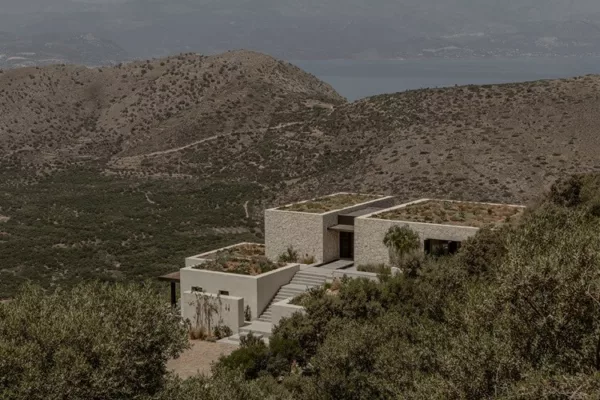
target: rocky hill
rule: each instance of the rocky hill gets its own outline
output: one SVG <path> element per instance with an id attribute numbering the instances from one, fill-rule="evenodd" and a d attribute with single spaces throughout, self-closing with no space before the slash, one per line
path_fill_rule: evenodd
<path id="1" fill-rule="evenodd" d="M 552 81 L 425 90 L 378 96 L 348 103 L 329 86 L 293 66 L 257 53 L 241 51 L 206 57 L 192 54 L 101 69 L 66 66 L 53 66 L 5 71 L 0 75 L 0 229 L 0 251 L 4 257 L 0 273 L 0 295 L 12 293 L 19 283 L 31 279 L 49 284 L 86 278 L 129 279 L 154 275 L 178 268 L 183 257 L 231 241 L 261 240 L 263 207 L 276 203 L 341 190 L 389 193 L 407 200 L 423 196 L 506 202 L 528 202 L 558 177 L 572 172 L 599 171 L 600 138 L 597 134 L 600 76 L 591 76 Z"/>

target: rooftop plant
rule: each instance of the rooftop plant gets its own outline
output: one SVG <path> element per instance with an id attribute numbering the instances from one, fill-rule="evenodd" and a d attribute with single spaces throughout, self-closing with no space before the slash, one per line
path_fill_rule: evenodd
<path id="1" fill-rule="evenodd" d="M 375 215 L 374 217 L 383 219 L 454 225 L 465 226 L 480 227 L 508 222 L 522 213 L 523 208 L 509 205 L 496 205 L 481 203 L 432 200 L 409 205 Z"/>
<path id="2" fill-rule="evenodd" d="M 320 213 L 337 210 L 349 207 L 379 198 L 381 196 L 366 194 L 336 194 L 338 195 L 327 196 L 299 203 L 297 203 L 279 208 L 280 210 L 301 212 Z"/>
<path id="3" fill-rule="evenodd" d="M 264 254 L 264 246 L 256 244 L 245 244 L 226 249 L 218 252 L 215 258 L 193 267 L 193 268 L 198 269 L 255 276 L 277 269 L 285 265 L 284 261 L 276 263 L 268 259 Z"/>

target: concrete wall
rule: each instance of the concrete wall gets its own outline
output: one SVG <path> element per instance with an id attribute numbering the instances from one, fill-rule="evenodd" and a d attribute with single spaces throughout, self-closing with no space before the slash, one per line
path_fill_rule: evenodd
<path id="1" fill-rule="evenodd" d="M 180 285 L 182 293 L 191 291 L 192 286 L 200 287 L 205 292 L 218 294 L 220 290 L 229 292 L 229 296 L 239 297 L 244 299 L 244 306 L 250 306 L 253 319 L 256 319 L 264 309 L 267 296 L 269 300 L 269 302 L 282 285 L 289 283 L 294 275 L 299 269 L 299 265 L 294 264 L 257 276 L 252 276 L 221 272 L 195 269 L 187 267 L 180 270 Z"/>
<path id="2" fill-rule="evenodd" d="M 259 314 L 253 314 L 253 318 L 258 318 L 260 314 L 264 311 L 275 296 L 281 287 L 289 283 L 300 268 L 299 264 L 290 267 L 276 270 L 261 275 L 257 280 L 257 309 Z"/>
<path id="3" fill-rule="evenodd" d="M 276 260 L 291 245 L 297 250 L 300 256 L 308 255 L 313 256 L 318 263 L 333 261 L 339 258 L 339 232 L 327 230 L 330 227 L 338 224 L 338 215 L 345 214 L 368 207 L 379 207 L 384 208 L 391 207 L 394 203 L 394 197 L 383 197 L 349 207 L 320 214 L 301 212 L 288 211 L 276 209 L 269 209 L 265 211 L 265 236 L 266 254 L 269 259 Z"/>
<path id="4" fill-rule="evenodd" d="M 403 221 L 395 221 L 375 218 L 371 218 L 371 214 L 355 219 L 355 265 L 368 264 L 377 264 L 381 263 L 388 264 L 390 262 L 388 249 L 383 243 L 384 236 L 392 226 L 408 226 L 418 234 L 423 245 L 425 239 L 432 239 L 454 241 L 463 241 L 476 234 L 480 228 L 451 225 L 432 224 Z M 407 206 L 403 205 L 391 209 Z"/>
<path id="5" fill-rule="evenodd" d="M 272 322 L 273 326 L 278 325 L 282 318 L 290 318 L 295 312 L 304 313 L 306 312 L 304 307 L 290 304 L 288 303 L 293 299 L 289 298 L 274 304 L 272 308 Z"/>
<path id="6" fill-rule="evenodd" d="M 212 298 L 216 302 L 220 301 L 219 311 L 212 316 L 211 321 L 211 327 L 214 327 L 221 323 L 231 328 L 234 333 L 238 333 L 240 328 L 244 325 L 244 301 L 242 297 L 226 296 L 219 296 L 213 293 L 202 293 Z M 190 321 L 193 327 L 196 321 L 196 309 L 197 299 L 196 294 L 188 291 L 182 293 L 181 305 L 182 317 Z"/>

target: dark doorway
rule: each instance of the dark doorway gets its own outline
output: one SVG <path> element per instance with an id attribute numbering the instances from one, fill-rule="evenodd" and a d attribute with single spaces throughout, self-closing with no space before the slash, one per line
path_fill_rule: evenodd
<path id="1" fill-rule="evenodd" d="M 353 259 L 354 255 L 354 233 L 350 232 L 339 232 L 340 244 L 340 258 L 345 259 Z"/>

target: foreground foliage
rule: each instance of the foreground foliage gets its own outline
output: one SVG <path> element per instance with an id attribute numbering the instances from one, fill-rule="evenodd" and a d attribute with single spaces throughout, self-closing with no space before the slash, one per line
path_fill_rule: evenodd
<path id="1" fill-rule="evenodd" d="M 482 398 L 513 399 L 591 399 L 600 398 L 600 220 L 596 212 L 599 187 L 595 179 L 584 177 L 558 183 L 547 198 L 525 215 L 520 223 L 497 230 L 485 229 L 465 244 L 456 256 L 427 259 L 414 271 L 398 276 L 382 276 L 383 282 L 377 283 L 365 280 L 345 280 L 337 296 L 328 295 L 325 290 L 314 290 L 303 300 L 307 313 L 283 320 L 275 330 L 269 345 L 249 343 L 220 362 L 216 370 L 239 370 L 251 381 L 267 376 L 279 378 L 289 394 L 298 399 L 477 399 Z"/>
<path id="2" fill-rule="evenodd" d="M 83 286 L 67 292 L 44 293 L 41 289 L 27 288 L 12 303 L 0 306 L 0 394 L 2 399 L 70 399 L 131 398 L 149 400 L 185 399 L 511 399 L 600 399 L 600 214 L 598 208 L 600 181 L 593 177 L 576 177 L 553 186 L 551 193 L 517 223 L 498 229 L 484 229 L 464 244 L 455 256 L 426 258 L 401 275 L 381 274 L 381 283 L 362 279 L 343 280 L 333 295 L 325 288 L 315 289 L 301 300 L 307 311 L 283 320 L 275 329 L 268 345 L 250 336 L 237 351 L 219 361 L 213 368 L 213 376 L 180 380 L 164 372 L 166 359 L 182 350 L 186 331 L 174 314 L 146 288 L 118 286 Z"/>
<path id="3" fill-rule="evenodd" d="M 148 286 L 93 284 L 86 284 L 67 290 L 59 290 L 48 294 L 38 287 L 26 286 L 11 303 L 0 305 L 0 399 L 124 399 L 160 393 L 165 385 L 166 361 L 180 353 L 187 346 L 187 329 L 180 321 L 180 317 L 166 304 L 161 296 Z"/>

